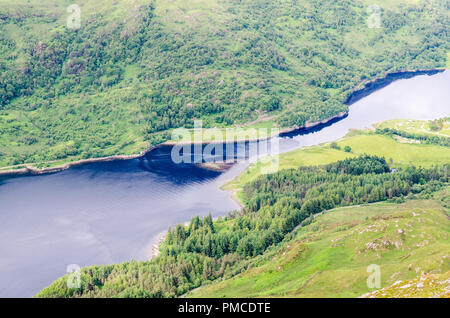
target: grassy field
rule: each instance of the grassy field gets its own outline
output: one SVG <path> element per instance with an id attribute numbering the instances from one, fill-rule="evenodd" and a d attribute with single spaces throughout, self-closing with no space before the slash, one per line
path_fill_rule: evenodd
<path id="1" fill-rule="evenodd" d="M 408 280 L 427 273 L 438 274 L 450 271 L 449 253 L 450 249 L 449 239 L 450 223 L 447 210 L 440 199 L 448 197 L 448 188 L 430 200 L 415 200 L 400 204 L 383 203 L 334 209 L 316 217 L 312 224 L 300 228 L 295 232 L 293 240 L 286 240 L 279 248 L 270 250 L 250 269 L 233 278 L 205 286 L 186 297 L 358 297 L 374 290 L 368 287 L 366 282 L 370 274 L 367 270 L 368 265 L 375 264 L 380 266 L 381 280 L 381 287 L 389 286 L 400 280 Z"/>
<path id="2" fill-rule="evenodd" d="M 404 131 L 408 133 L 422 134 L 431 136 L 450 137 L 450 119 L 448 118 L 433 122 L 440 122 L 440 125 L 435 125 L 438 127 L 433 130 L 432 121 L 416 120 L 409 120 L 405 119 L 399 120 L 392 120 L 386 121 L 377 126 L 379 129 L 388 128 L 395 129 L 400 131 Z"/>
<path id="3" fill-rule="evenodd" d="M 350 146 L 353 154 L 361 154 L 363 153 L 372 154 L 385 157 L 388 160 L 392 159 L 393 167 L 411 165 L 429 167 L 433 165 L 446 163 L 450 163 L 450 149 L 447 147 L 443 147 L 434 145 L 401 143 L 387 136 L 366 133 L 362 133 L 339 141 L 336 143 L 341 147 Z"/>

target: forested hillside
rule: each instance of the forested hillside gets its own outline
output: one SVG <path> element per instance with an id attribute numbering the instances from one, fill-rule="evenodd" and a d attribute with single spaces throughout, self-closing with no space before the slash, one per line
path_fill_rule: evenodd
<path id="1" fill-rule="evenodd" d="M 39 167 L 51 165 L 56 161 L 135 153 L 169 138 L 166 132 L 175 127 L 192 127 L 194 119 L 204 119 L 204 126 L 221 127 L 242 124 L 259 119 L 270 120 L 285 128 L 329 117 L 347 109 L 344 101 L 358 84 L 394 71 L 445 67 L 449 42 L 448 26 L 450 9 L 448 1 L 378 1 L 380 8 L 380 28 L 369 28 L 367 21 L 372 11 L 367 10 L 372 1 L 290 0 L 285 1 L 261 0 L 173 0 L 115 0 L 77 1 L 81 9 L 81 27 L 77 30 L 66 28 L 67 8 L 73 1 L 39 0 L 5 0 L 0 3 L 0 166 L 17 168 L 24 163 L 35 163 Z"/>

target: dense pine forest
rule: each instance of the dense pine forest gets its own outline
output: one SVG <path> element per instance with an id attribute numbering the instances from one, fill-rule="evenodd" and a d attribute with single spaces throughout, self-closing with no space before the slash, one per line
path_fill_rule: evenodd
<path id="1" fill-rule="evenodd" d="M 410 166 L 392 171 L 384 158 L 375 156 L 364 155 L 353 159 L 347 159 L 324 166 L 304 167 L 280 171 L 274 174 L 261 176 L 245 186 L 244 192 L 248 200 L 247 206 L 238 212 L 232 212 L 223 219 L 213 221 L 210 215 L 204 218 L 193 217 L 188 226 L 179 225 L 169 230 L 160 248 L 160 255 L 150 262 L 131 262 L 115 265 L 84 267 L 81 272 L 81 289 L 69 289 L 66 284 L 67 276 L 59 279 L 36 296 L 41 297 L 176 297 L 207 282 L 221 278 L 230 278 L 257 263 L 257 257 L 284 240 L 290 240 L 289 234 L 299 225 L 308 225 L 318 213 L 337 207 L 370 203 L 379 201 L 404 202 L 405 198 L 425 198 L 449 184 L 448 165 L 426 169 Z"/>
<path id="2" fill-rule="evenodd" d="M 170 129 L 178 127 L 192 127 L 194 119 L 203 119 L 205 127 L 224 127 L 259 120 L 266 120 L 281 127 L 299 126 L 335 115 L 348 109 L 344 101 L 359 84 L 395 71 L 440 68 L 445 67 L 450 44 L 448 30 L 450 9 L 448 1 L 381 1 L 379 9 L 381 27 L 370 27 L 367 22 L 373 12 L 369 10 L 370 1 L 291 0 L 285 1 L 251 0 L 198 0 L 194 1 L 124 0 L 78 1 L 81 11 L 81 24 L 79 30 L 66 27 L 68 1 L 42 0 L 9 0 L 0 2 L 0 167 L 19 168 L 26 163 L 41 167 L 52 165 L 57 161 L 136 153 L 168 139 Z"/>

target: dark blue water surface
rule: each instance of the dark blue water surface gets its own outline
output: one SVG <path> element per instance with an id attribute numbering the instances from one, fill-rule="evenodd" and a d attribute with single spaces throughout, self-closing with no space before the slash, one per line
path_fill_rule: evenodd
<path id="1" fill-rule="evenodd" d="M 133 259 L 144 260 L 150 258 L 152 246 L 160 233 L 176 223 L 188 221 L 192 216 L 211 214 L 216 217 L 238 208 L 229 193 L 220 190 L 220 186 L 244 170 L 248 163 L 243 161 L 224 173 L 205 170 L 192 165 L 176 165 L 170 159 L 170 149 L 162 148 L 151 152 L 141 159 L 88 164 L 50 175 L 11 178 L 0 182 L 0 297 L 30 297 L 57 278 L 65 274 L 68 264 L 88 265 L 117 263 Z M 346 118 L 311 131 L 302 131 L 279 137 L 280 153 L 341 138 L 352 128 L 364 128 L 383 120 L 399 118 L 422 119 L 432 119 L 448 116 L 450 107 L 450 71 L 431 75 L 422 75 L 388 84 L 383 82 L 367 96 L 367 91 L 353 98 L 349 114 Z"/>

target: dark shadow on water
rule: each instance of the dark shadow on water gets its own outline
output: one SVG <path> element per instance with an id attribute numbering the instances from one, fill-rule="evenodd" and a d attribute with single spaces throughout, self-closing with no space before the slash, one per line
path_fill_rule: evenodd
<path id="1" fill-rule="evenodd" d="M 375 80 L 365 85 L 362 89 L 355 91 L 346 99 L 345 104 L 349 106 L 357 102 L 363 98 L 371 94 L 376 91 L 380 90 L 394 82 L 399 80 L 412 78 L 421 75 L 426 75 L 430 76 L 434 75 L 438 73 L 444 72 L 444 70 L 428 70 L 424 71 L 404 72 L 389 73 L 385 78 Z M 302 135 L 305 135 L 321 131 L 321 130 L 330 126 L 348 117 L 348 113 L 343 116 L 338 118 L 332 119 L 326 123 L 320 124 L 310 128 L 300 128 L 286 133 L 280 134 L 280 137 L 286 137 L 291 138 Z"/>
<path id="2" fill-rule="evenodd" d="M 199 167 L 194 164 L 184 163 L 175 163 L 171 158 L 171 154 L 172 146 L 162 146 L 148 153 L 143 157 L 138 159 L 138 163 L 139 169 L 153 173 L 173 179 L 175 176 L 180 183 L 184 180 L 189 181 L 202 181 L 208 179 L 213 179 L 219 176 L 221 172 L 206 169 Z"/>
<path id="3" fill-rule="evenodd" d="M 379 90 L 398 80 L 407 79 L 415 77 L 421 75 L 426 75 L 430 76 L 434 75 L 438 73 L 444 72 L 444 70 L 428 70 L 424 71 L 404 72 L 389 73 L 385 78 L 375 80 L 367 84 L 361 89 L 354 92 L 349 96 L 344 104 L 351 105 L 355 103 L 374 92 Z"/>
<path id="4" fill-rule="evenodd" d="M 337 118 L 332 119 L 329 121 L 325 123 L 316 125 L 316 126 L 309 128 L 300 128 L 296 130 L 289 132 L 278 135 L 281 137 L 285 137 L 292 138 L 297 136 L 310 134 L 313 133 L 318 132 L 348 117 L 348 114 L 345 114 L 344 116 Z"/>

